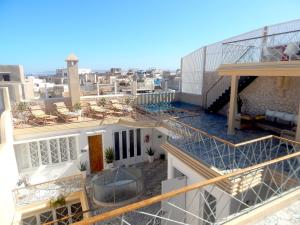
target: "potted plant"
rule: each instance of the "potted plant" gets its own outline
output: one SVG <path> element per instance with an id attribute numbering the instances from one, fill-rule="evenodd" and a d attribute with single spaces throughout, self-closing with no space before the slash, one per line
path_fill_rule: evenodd
<path id="1" fill-rule="evenodd" d="M 112 148 L 110 147 L 106 149 L 105 152 L 105 159 L 107 167 L 108 168 L 112 168 L 113 166 L 114 156 L 114 152 Z"/>
<path id="2" fill-rule="evenodd" d="M 84 179 L 86 178 L 87 174 L 87 162 L 86 161 L 84 162 L 80 162 L 79 169 L 81 172 Z"/>
<path id="3" fill-rule="evenodd" d="M 18 113 L 18 117 L 23 120 L 25 119 L 25 113 L 27 109 L 27 105 L 26 102 L 19 102 L 16 107 L 17 113 Z"/>
<path id="4" fill-rule="evenodd" d="M 126 105 L 130 105 L 131 101 L 130 97 L 126 97 L 125 99 L 125 103 Z"/>
<path id="5" fill-rule="evenodd" d="M 98 103 L 99 105 L 104 107 L 106 103 L 106 99 L 102 97 L 99 101 Z"/>
<path id="6" fill-rule="evenodd" d="M 155 152 L 154 149 L 153 151 L 151 147 L 147 149 L 146 154 L 148 155 L 148 159 L 149 163 L 152 163 L 154 160 L 154 156 Z"/>
<path id="7" fill-rule="evenodd" d="M 59 195 L 58 196 L 51 199 L 50 200 L 50 207 L 56 208 L 60 206 L 62 206 L 66 204 L 65 196 L 64 196 L 61 194 Z"/>
<path id="8" fill-rule="evenodd" d="M 81 116 L 81 107 L 82 109 L 81 104 L 82 103 L 78 102 L 74 104 L 73 108 L 75 112 Z"/>

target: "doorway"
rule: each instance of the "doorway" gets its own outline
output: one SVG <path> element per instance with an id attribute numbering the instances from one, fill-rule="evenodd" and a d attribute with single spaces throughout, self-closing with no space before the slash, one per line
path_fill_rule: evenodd
<path id="1" fill-rule="evenodd" d="M 92 173 L 94 172 L 98 172 L 103 170 L 103 148 L 102 139 L 102 135 L 96 135 L 94 136 L 88 136 L 89 151 L 90 167 Z"/>

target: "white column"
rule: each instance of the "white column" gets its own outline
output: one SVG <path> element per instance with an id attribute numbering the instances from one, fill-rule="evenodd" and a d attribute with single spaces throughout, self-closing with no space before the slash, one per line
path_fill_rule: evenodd
<path id="1" fill-rule="evenodd" d="M 231 79 L 231 86 L 230 101 L 229 106 L 228 123 L 228 129 L 227 133 L 230 134 L 235 134 L 235 120 L 237 104 L 238 80 L 239 80 L 238 76 L 232 76 Z"/>
<path id="2" fill-rule="evenodd" d="M 299 141 L 300 143 L 300 103 L 299 103 L 298 118 L 297 126 L 296 135 L 296 141 Z"/>
<path id="3" fill-rule="evenodd" d="M 168 179 L 173 179 L 174 177 L 174 169 L 172 160 L 170 156 L 169 157 L 169 153 L 167 153 L 168 155 L 168 160 L 167 158 L 168 163 L 167 178 Z"/>

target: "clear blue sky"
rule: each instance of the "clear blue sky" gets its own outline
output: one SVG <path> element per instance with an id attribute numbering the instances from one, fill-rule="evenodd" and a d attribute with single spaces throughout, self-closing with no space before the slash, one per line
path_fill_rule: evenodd
<path id="1" fill-rule="evenodd" d="M 64 60 L 70 52 L 74 52 L 80 59 L 80 67 L 88 67 L 94 69 L 107 69 L 111 67 L 134 68 L 142 68 L 157 67 L 165 69 L 179 69 L 181 57 L 202 46 L 267 25 L 300 18 L 300 0 L 218 0 L 209 0 L 205 1 L 199 0 L 87 0 L 0 0 L 0 64 L 20 64 L 24 65 L 26 73 L 54 70 L 65 66 Z"/>

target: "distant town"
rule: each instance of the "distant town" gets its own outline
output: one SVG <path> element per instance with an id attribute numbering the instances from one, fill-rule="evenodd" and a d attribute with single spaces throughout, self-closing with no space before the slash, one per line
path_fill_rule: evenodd
<path id="1" fill-rule="evenodd" d="M 164 70 L 153 68 L 145 70 L 134 69 L 122 70 L 122 68 L 111 68 L 110 70 L 101 72 L 87 68 L 79 68 L 78 71 L 80 82 L 81 96 L 101 95 L 118 94 L 132 94 L 133 82 L 136 81 L 137 85 L 137 93 L 148 93 L 172 90 L 179 91 L 180 89 L 181 78 L 180 69 L 175 70 L 177 71 Z M 56 73 L 52 74 L 26 75 L 24 81 L 27 85 L 32 86 L 31 90 L 34 92 L 30 94 L 34 99 L 55 98 L 64 97 L 68 96 L 68 73 L 67 68 L 56 69 Z"/>

